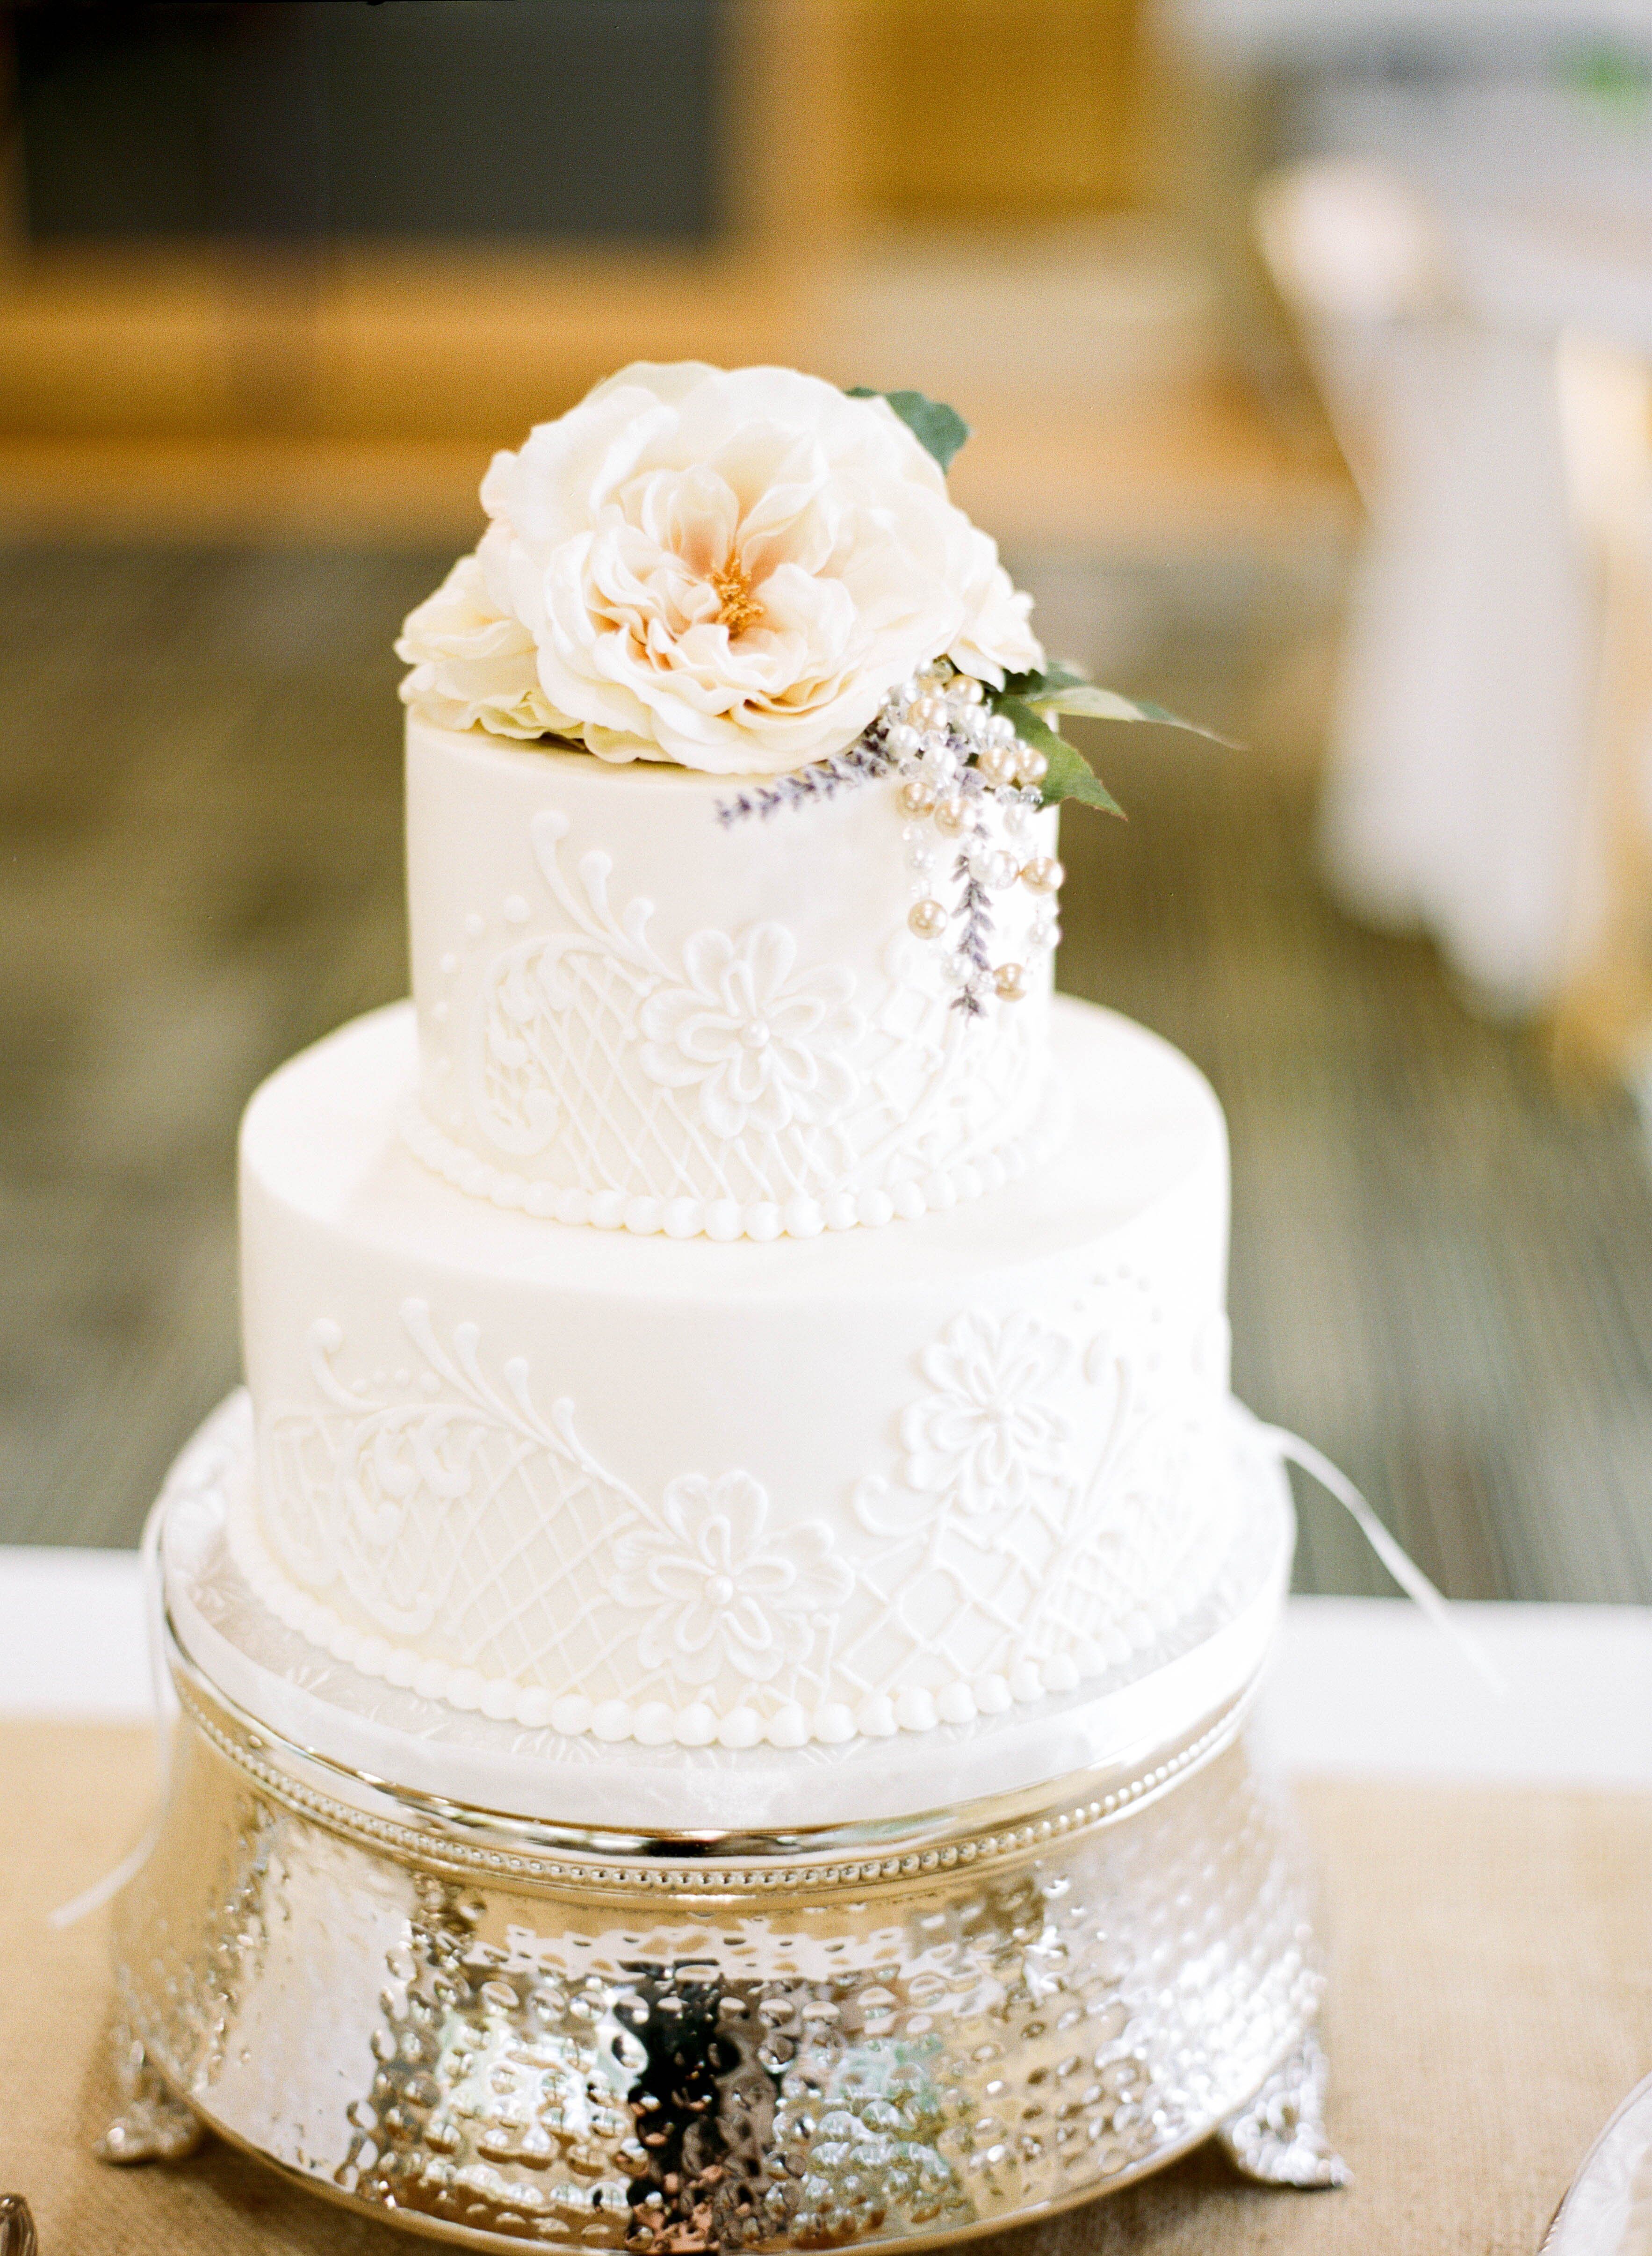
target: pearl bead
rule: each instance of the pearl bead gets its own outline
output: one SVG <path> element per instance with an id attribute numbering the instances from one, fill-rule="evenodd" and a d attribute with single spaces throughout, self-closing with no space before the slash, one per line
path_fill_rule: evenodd
<path id="1" fill-rule="evenodd" d="M 1014 723 L 1004 715 L 995 715 L 988 726 L 987 733 L 991 741 L 1012 749 L 1017 742 Z"/>
<path id="2" fill-rule="evenodd" d="M 1047 757 L 1036 747 L 1020 745 L 1015 762 L 1016 778 L 1023 786 L 1036 786 L 1043 783 L 1048 773 L 1049 763 Z"/>
<path id="3" fill-rule="evenodd" d="M 983 695 L 982 687 L 979 680 L 967 675 L 959 675 L 953 680 L 950 693 L 968 705 L 976 705 L 981 702 Z"/>
<path id="4" fill-rule="evenodd" d="M 941 903 L 932 899 L 925 899 L 917 902 L 909 913 L 908 922 L 910 929 L 918 937 L 926 941 L 937 939 L 944 933 L 948 920 L 946 911 Z"/>
<path id="5" fill-rule="evenodd" d="M 973 813 L 964 797 L 954 794 L 940 800 L 935 807 L 934 819 L 937 828 L 947 836 L 958 836 L 974 827 Z"/>
<path id="6" fill-rule="evenodd" d="M 1065 872 L 1061 864 L 1052 856 L 1040 856 L 1028 862 L 1021 871 L 1022 879 L 1034 893 L 1047 895 L 1056 893 L 1063 882 Z"/>
<path id="7" fill-rule="evenodd" d="M 1009 784 L 1014 779 L 1016 772 L 1016 753 L 1009 748 L 995 743 L 988 745 L 980 755 L 977 764 L 979 773 L 990 786 L 998 787 Z"/>
<path id="8" fill-rule="evenodd" d="M 1023 967 L 1011 962 L 996 967 L 994 976 L 995 992 L 1000 1000 L 1008 1003 L 1024 999 L 1026 993 Z"/>
<path id="9" fill-rule="evenodd" d="M 1016 857 L 1002 849 L 992 853 L 987 859 L 982 874 L 983 882 L 993 891 L 1003 891 L 1016 883 L 1019 871 Z"/>
<path id="10" fill-rule="evenodd" d="M 911 708 L 911 721 L 920 730 L 944 728 L 948 717 L 945 699 L 931 692 L 921 696 Z"/>
<path id="11" fill-rule="evenodd" d="M 887 732 L 887 745 L 892 754 L 898 758 L 910 758 L 919 751 L 921 740 L 917 730 L 903 721 L 892 723 Z"/>
<path id="12" fill-rule="evenodd" d="M 900 794 L 901 807 L 908 815 L 917 818 L 931 813 L 935 805 L 935 794 L 928 784 L 914 779 L 903 786 Z"/>

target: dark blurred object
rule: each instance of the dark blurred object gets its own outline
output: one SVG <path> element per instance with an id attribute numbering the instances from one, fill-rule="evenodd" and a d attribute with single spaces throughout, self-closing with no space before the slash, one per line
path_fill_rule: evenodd
<path id="1" fill-rule="evenodd" d="M 37 2256 L 38 2240 L 28 2203 L 20 2195 L 0 2196 L 0 2256 Z"/>
<path id="2" fill-rule="evenodd" d="M 833 241 L 842 147 L 837 18 L 827 0 L 385 0 L 385 4 L 110 6 L 0 6 L 0 75 L 15 77 L 17 98 L 0 145 L 0 431 L 17 461 L 38 440 L 194 446 L 179 476 L 228 489 L 262 475 L 256 465 L 214 470 L 206 448 L 402 448 L 371 476 L 376 491 L 439 497 L 414 516 L 425 527 L 453 514 L 442 494 L 474 490 L 489 449 L 569 405 L 599 377 L 634 358 L 751 362 L 798 357 L 802 309 Z M 320 493 L 350 483 L 351 462 L 298 468 Z M 43 487 L 72 491 L 77 463 L 65 455 L 39 469 Z M 458 449 L 464 458 L 421 467 L 406 449 Z"/>
<path id="3" fill-rule="evenodd" d="M 720 223 L 717 100 L 724 11 L 715 0 L 399 0 L 375 8 L 327 0 L 243 0 L 243 4 L 24 5 L 11 9 L 29 240 L 209 237 L 303 243 L 339 236 L 705 240 Z"/>

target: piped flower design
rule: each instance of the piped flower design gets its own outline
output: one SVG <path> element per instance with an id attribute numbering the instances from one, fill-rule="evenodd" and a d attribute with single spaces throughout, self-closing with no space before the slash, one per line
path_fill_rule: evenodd
<path id="1" fill-rule="evenodd" d="M 683 948 L 684 985 L 664 988 L 647 998 L 640 1014 L 642 1070 L 654 1082 L 670 1088 L 697 1088 L 706 1125 L 719 1138 L 735 1138 L 751 1128 L 775 1132 L 796 1122 L 814 1125 L 836 1118 L 858 1093 L 858 1079 L 845 1054 L 861 1036 L 861 1015 L 850 1005 L 854 976 L 842 967 L 821 967 L 793 976 L 797 943 L 784 927 L 764 923 L 735 938 L 712 930 L 693 935 Z"/>
<path id="2" fill-rule="evenodd" d="M 1046 1393 L 1072 1357 L 1070 1342 L 1022 1311 L 999 1320 L 974 1311 L 959 1317 L 920 1358 L 920 1368 L 936 1392 L 903 1414 L 903 1480 L 916 1490 L 953 1501 L 965 1514 L 975 1517 L 1020 1504 L 1038 1480 L 1062 1476 L 1070 1435 L 1068 1421 Z"/>
<path id="3" fill-rule="evenodd" d="M 770 1531 L 767 1492 L 748 1474 L 730 1471 L 714 1480 L 701 1475 L 678 1478 L 664 1490 L 661 1524 L 628 1533 L 619 1541 L 614 1597 L 625 1606 L 653 1609 L 638 1640 L 643 1667 L 668 1668 L 688 1684 L 709 1683 L 726 1665 L 749 1680 L 764 1681 L 807 1655 L 819 1615 L 846 1601 L 854 1583 L 851 1570 L 834 1551 L 830 1530 L 819 1520 Z"/>

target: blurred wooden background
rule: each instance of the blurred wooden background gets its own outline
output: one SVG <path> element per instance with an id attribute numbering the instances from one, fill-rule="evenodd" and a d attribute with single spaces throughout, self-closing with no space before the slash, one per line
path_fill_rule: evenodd
<path id="1" fill-rule="evenodd" d="M 629 358 L 783 361 L 847 382 L 915 385 L 959 400 L 992 441 L 960 460 L 959 497 L 1006 540 L 1083 546 L 1163 525 L 1173 539 L 1279 540 L 1346 520 L 1346 486 L 1318 434 L 1270 414 L 1229 362 L 1211 273 L 1162 192 L 1163 87 L 1139 49 L 1133 0 L 554 0 L 476 16 L 564 20 L 622 67 L 639 21 L 679 36 L 703 82 L 680 94 L 703 106 L 710 175 L 642 200 L 652 236 L 609 229 L 591 185 L 547 174 L 537 236 L 511 210 L 486 234 L 387 233 L 372 185 L 338 185 L 373 38 L 475 32 L 442 0 L 397 11 L 271 5 L 194 10 L 217 24 L 213 69 L 294 91 L 271 133 L 315 142 L 316 194 L 221 181 L 204 155 L 205 189 L 168 173 L 146 212 L 84 184 L 102 163 L 152 175 L 147 148 L 104 150 L 94 130 L 102 82 L 60 25 L 98 11 L 10 10 L 11 126 L 0 185 L 0 528 L 108 535 L 439 540 L 468 534 L 485 459 Z M 436 39 L 408 63 L 405 165 L 464 173 L 432 74 L 449 53 Z M 692 133 L 662 152 L 622 102 L 603 122 L 620 222 L 635 168 L 693 169 Z M 109 32 L 102 78 L 184 67 Z M 188 88 L 212 133 L 198 56 Z M 321 123 L 304 111 L 313 80 Z"/>

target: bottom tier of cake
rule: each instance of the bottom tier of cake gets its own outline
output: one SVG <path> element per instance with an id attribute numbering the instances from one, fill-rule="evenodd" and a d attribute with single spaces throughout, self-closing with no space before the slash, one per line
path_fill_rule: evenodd
<path id="1" fill-rule="evenodd" d="M 1237 1526 L 1203 1605 L 1155 1645 L 1134 1653 L 1095 1681 L 965 1723 L 801 1748 L 611 1742 L 458 1710 L 327 1654 L 269 1609 L 243 1571 L 229 1536 L 254 1478 L 253 1417 L 243 1392 L 219 1406 L 179 1456 L 161 1498 L 156 1558 L 162 1609 L 172 1635 L 227 1703 L 285 1742 L 320 1751 L 343 1773 L 394 1780 L 432 1806 L 512 1810 L 524 1824 L 603 1829 L 610 1837 L 823 1837 L 826 1829 L 910 1822 L 914 1815 L 1006 1795 L 1036 1806 L 1052 1779 L 1122 1767 L 1153 1769 L 1152 1751 L 1196 1737 L 1205 1719 L 1232 1707 L 1255 1681 L 1276 1632 L 1294 1550 L 1295 1520 L 1283 1470 L 1241 1410 L 1234 1409 L 1234 1451 L 1247 1470 Z"/>
<path id="2" fill-rule="evenodd" d="M 1169 1650 L 1213 1603 L 1245 1512 L 1245 1431 L 1227 1392 L 1227 1148 L 1220 1109 L 1198 1073 L 1169 1046 L 1111 1013 L 1066 1002 L 1056 1009 L 1056 1061 L 1070 1096 L 1070 1134 L 1044 1166 L 948 1212 L 769 1243 L 678 1242 L 506 1211 L 432 1176 L 402 1140 L 397 1117 L 415 1070 L 411 1007 L 364 1019 L 282 1068 L 250 1107 L 243 1139 L 245 1358 L 257 1427 L 257 1474 L 232 1501 L 231 1539 L 239 1568 L 270 1611 L 314 1645 L 386 1686 L 571 1739 L 784 1751 L 956 1727 L 1098 1684 Z"/>

